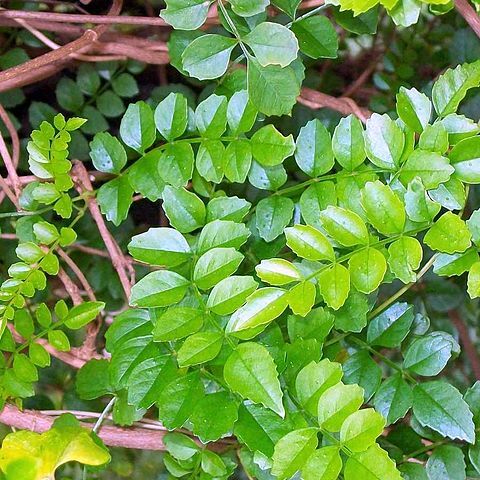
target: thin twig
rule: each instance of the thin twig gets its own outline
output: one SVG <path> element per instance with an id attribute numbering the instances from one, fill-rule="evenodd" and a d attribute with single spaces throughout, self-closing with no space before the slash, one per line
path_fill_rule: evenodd
<path id="1" fill-rule="evenodd" d="M 476 11 L 470 4 L 467 0 L 455 0 L 455 7 L 456 9 L 469 25 L 478 37 L 480 38 L 480 18 Z"/>
<path id="2" fill-rule="evenodd" d="M 465 323 L 457 310 L 450 310 L 448 313 L 450 319 L 457 330 L 459 335 L 460 341 L 471 366 L 471 368 L 476 380 L 480 380 L 480 359 L 477 350 L 472 341 L 469 334 L 468 329 Z"/>
<path id="3" fill-rule="evenodd" d="M 86 200 L 91 215 L 97 225 L 100 234 L 104 242 L 111 259 L 114 268 L 118 275 L 127 299 L 129 298 L 131 286 L 126 271 L 127 264 L 117 243 L 107 228 L 104 220 L 94 196 L 88 196 Z M 72 172 L 76 178 L 77 184 L 77 189 L 81 194 L 93 192 L 93 187 L 89 178 L 88 173 L 83 163 L 76 161 Z"/>

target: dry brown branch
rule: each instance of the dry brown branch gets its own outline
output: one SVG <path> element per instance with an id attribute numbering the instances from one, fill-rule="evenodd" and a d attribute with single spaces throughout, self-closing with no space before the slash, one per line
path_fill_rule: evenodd
<path id="1" fill-rule="evenodd" d="M 168 430 L 154 430 L 146 428 L 138 427 L 123 428 L 114 426 L 104 425 L 99 432 L 99 436 L 107 446 L 116 447 L 121 447 L 135 449 L 161 451 L 165 450 L 163 439 Z M 30 410 L 21 411 L 13 405 L 7 404 L 0 414 L 0 423 L 20 429 L 29 430 L 39 433 L 46 431 L 53 425 L 54 417 Z M 209 448 L 216 451 L 222 451 L 231 446 L 233 441 L 227 439 L 209 444 Z M 87 423 L 81 423 L 84 428 L 92 428 L 94 425 Z"/>
<path id="2" fill-rule="evenodd" d="M 467 0 L 455 0 L 455 7 L 456 9 L 469 25 L 478 37 L 480 38 L 480 18 L 476 11 L 470 4 Z"/>
<path id="3" fill-rule="evenodd" d="M 105 222 L 95 199 L 93 196 L 89 196 L 86 200 L 91 215 L 97 225 L 100 234 L 104 242 L 111 259 L 114 268 L 118 275 L 127 299 L 129 298 L 131 286 L 126 271 L 129 267 L 128 263 L 124 258 L 121 250 L 106 226 Z M 81 194 L 93 192 L 93 188 L 87 171 L 82 163 L 77 161 L 74 165 L 73 170 L 73 174 L 76 180 L 77 185 L 77 189 Z"/>
<path id="4" fill-rule="evenodd" d="M 95 355 L 96 349 L 96 339 L 101 327 L 101 316 L 98 316 L 95 322 L 90 322 L 86 328 L 86 336 L 82 346 L 79 348 L 79 356 L 82 358 L 91 358 Z M 57 252 L 74 273 L 79 280 L 90 301 L 96 301 L 96 297 L 87 279 L 81 270 L 73 260 L 69 257 L 67 253 L 60 248 L 57 248 Z"/>
<path id="5" fill-rule="evenodd" d="M 467 326 L 457 310 L 450 310 L 448 313 L 450 319 L 457 330 L 460 338 L 460 342 L 467 357 L 471 366 L 472 370 L 476 380 L 480 380 L 480 359 L 477 350 L 470 337 Z"/>
<path id="6" fill-rule="evenodd" d="M 0 103 L 0 118 L 6 126 L 8 132 L 9 132 L 12 145 L 12 159 L 14 167 L 18 167 L 20 156 L 20 140 L 17 131 L 4 107 Z M 18 178 L 18 176 L 15 170 L 15 177 Z M 15 178 L 12 178 L 12 182 L 15 182 Z"/>
<path id="7" fill-rule="evenodd" d="M 368 109 L 360 107 L 351 99 L 346 97 L 337 98 L 317 91 L 306 87 L 302 87 L 301 94 L 298 100 L 298 102 L 315 109 L 322 108 L 329 108 L 345 115 L 354 114 L 364 123 L 372 114 Z"/>
<path id="8" fill-rule="evenodd" d="M 60 280 L 64 286 L 66 291 L 72 300 L 74 305 L 78 305 L 82 303 L 82 298 L 79 290 L 77 286 L 70 278 L 66 272 L 60 267 L 58 274 Z"/>

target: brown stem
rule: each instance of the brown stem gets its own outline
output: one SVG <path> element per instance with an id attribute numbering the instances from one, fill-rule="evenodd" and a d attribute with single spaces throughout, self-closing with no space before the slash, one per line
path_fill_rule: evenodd
<path id="1" fill-rule="evenodd" d="M 73 173 L 76 178 L 77 184 L 77 189 L 81 194 L 90 193 L 86 200 L 90 213 L 96 224 L 112 261 L 113 266 L 118 275 L 127 299 L 129 298 L 131 286 L 126 271 L 127 263 L 124 258 L 120 248 L 109 231 L 105 223 L 95 198 L 91 195 L 93 188 L 87 171 L 82 162 L 76 161 L 73 168 Z"/>
<path id="2" fill-rule="evenodd" d="M 163 440 L 164 436 L 168 433 L 168 429 L 162 430 L 154 430 L 146 428 L 138 427 L 123 428 L 114 426 L 104 425 L 99 432 L 99 436 L 107 446 L 116 447 L 121 447 L 133 449 L 161 451 L 166 450 Z M 7 403 L 0 415 L 0 423 L 20 429 L 33 431 L 39 433 L 47 431 L 52 425 L 54 421 L 53 417 L 31 410 L 21 411 L 16 407 Z M 232 441 L 228 439 L 224 439 L 209 445 L 209 448 L 216 451 L 223 451 L 232 445 Z M 91 429 L 94 425 L 82 422 L 80 426 Z"/>
<path id="3" fill-rule="evenodd" d="M 476 379 L 480 381 L 480 359 L 477 350 L 470 337 L 467 326 L 457 310 L 450 310 L 448 313 L 450 319 L 457 330 L 459 335 L 460 341 L 462 345 L 466 355 L 470 363 L 472 371 Z"/>
<path id="4" fill-rule="evenodd" d="M 455 7 L 456 9 L 469 25 L 480 39 L 480 18 L 476 11 L 470 4 L 467 0 L 455 0 Z"/>
<path id="5" fill-rule="evenodd" d="M 298 100 L 301 103 L 315 109 L 322 108 L 329 108 L 345 115 L 354 114 L 364 123 L 372 114 L 369 110 L 358 106 L 352 99 L 346 97 L 338 98 L 317 91 L 306 87 L 302 87 L 301 94 Z"/>

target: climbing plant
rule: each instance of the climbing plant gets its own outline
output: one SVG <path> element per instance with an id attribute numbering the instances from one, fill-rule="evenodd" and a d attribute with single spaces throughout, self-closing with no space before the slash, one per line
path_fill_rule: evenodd
<path id="1" fill-rule="evenodd" d="M 344 49 L 342 34 L 371 35 L 382 22 L 393 22 L 388 28 L 409 28 L 423 17 L 452 13 L 453 2 L 440 0 L 333 1 L 304 5 L 298 0 L 250 1 L 167 0 L 159 16 L 174 29 L 167 43 L 172 67 L 188 83 L 144 93 L 141 78 L 146 67 L 137 63 L 81 64 L 76 72 L 60 78 L 53 92 L 62 114 L 43 102 L 29 105 L 36 127 L 23 144 L 25 165 L 15 163 L 2 136 L 0 147 L 7 177 L 0 176 L 2 239 L 17 246 L 2 259 L 7 266 L 0 290 L 0 422 L 21 429 L 5 435 L 0 452 L 1 478 L 35 480 L 55 478 L 109 478 L 116 447 L 161 450 L 166 477 L 195 479 L 418 480 L 480 478 L 480 367 L 476 348 L 461 315 L 471 315 L 475 335 L 480 284 L 480 210 L 476 185 L 480 183 L 480 125 L 460 108 L 480 84 L 480 59 L 443 70 L 425 86 L 402 85 L 377 114 L 345 98 L 327 100 L 341 115 L 325 118 L 296 111 L 298 102 L 310 108 L 315 101 L 307 70 L 319 59 L 331 63 Z M 78 405 L 98 407 L 99 413 L 71 408 L 42 408 L 42 379 L 56 369 L 57 359 L 73 368 L 66 376 Z M 88 158 L 80 162 L 71 152 L 88 138 Z M 22 90 L 16 89 L 12 108 L 25 102 Z M 124 100 L 138 95 L 144 99 L 125 105 Z M 82 466 L 73 471 L 64 465 L 74 461 Z M 14 131 L 6 121 L 13 148 Z M 120 119 L 111 129 L 106 119 Z"/>

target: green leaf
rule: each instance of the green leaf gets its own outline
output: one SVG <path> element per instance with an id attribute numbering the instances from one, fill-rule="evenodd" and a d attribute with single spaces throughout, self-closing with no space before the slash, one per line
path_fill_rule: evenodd
<path id="1" fill-rule="evenodd" d="M 434 381 L 418 384 L 414 387 L 413 406 L 414 415 L 421 425 L 428 427 L 448 438 L 464 440 L 473 444 L 475 441 L 475 436 L 474 425 L 472 419 L 473 416 L 458 390 L 453 386 L 443 381 Z"/>
<path id="2" fill-rule="evenodd" d="M 413 130 L 420 133 L 425 129 L 431 118 L 432 106 L 429 98 L 425 94 L 421 93 L 415 88 L 407 89 L 403 86 L 399 88 L 399 92 L 396 97 L 397 103 L 397 112 L 399 116 L 406 125 Z"/>
<path id="3" fill-rule="evenodd" d="M 339 164 L 347 170 L 352 171 L 363 163 L 366 157 L 365 148 L 364 132 L 362 123 L 357 117 L 352 114 L 347 117 L 342 118 L 335 129 L 333 136 L 333 141 L 332 146 L 334 155 Z"/>
<path id="4" fill-rule="evenodd" d="M 122 73 L 117 77 L 112 80 L 112 87 L 115 93 L 119 96 L 129 98 L 134 96 L 139 93 L 138 85 L 135 79 L 131 74 L 127 73 Z"/>
<path id="5" fill-rule="evenodd" d="M 90 156 L 96 169 L 103 172 L 118 174 L 126 164 L 127 160 L 127 156 L 124 148 L 117 138 L 114 137 L 107 132 L 101 132 L 96 134 L 92 142 L 90 142 Z"/>
<path id="6" fill-rule="evenodd" d="M 254 268 L 259 278 L 264 282 L 275 286 L 283 285 L 298 281 L 301 279 L 301 274 L 297 267 L 289 261 L 279 258 L 275 258 L 271 259 L 263 260 Z"/>
<path id="7" fill-rule="evenodd" d="M 200 289 L 206 290 L 215 286 L 218 282 L 231 275 L 237 270 L 244 257 L 241 253 L 232 248 L 213 248 L 200 257 L 195 266 L 193 276 L 193 280 Z"/>
<path id="8" fill-rule="evenodd" d="M 337 206 L 328 206 L 326 209 L 320 212 L 320 218 L 323 227 L 330 236 L 341 244 L 348 247 L 360 244 L 368 244 L 369 238 L 367 228 L 362 218 L 354 212 Z"/>
<path id="9" fill-rule="evenodd" d="M 297 58 L 298 48 L 298 42 L 294 34 L 286 27 L 277 23 L 265 22 L 261 22 L 247 35 L 242 39 L 253 51 L 257 60 L 261 66 L 265 67 L 269 65 L 278 65 L 282 67 L 286 67 Z"/>
<path id="10" fill-rule="evenodd" d="M 302 0 L 272 0 L 272 4 L 283 11 L 293 19 L 295 18 L 295 15 L 298 7 L 301 1 Z"/>
<path id="11" fill-rule="evenodd" d="M 188 106 L 187 99 L 181 94 L 172 92 L 163 100 L 157 106 L 154 113 L 154 120 L 157 129 L 164 138 L 170 142 L 183 135 L 187 127 L 188 119 Z"/>
<path id="12" fill-rule="evenodd" d="M 335 205 L 337 202 L 337 197 L 335 189 L 335 184 L 330 181 L 310 185 L 302 194 L 300 198 L 300 208 L 302 216 L 306 223 L 313 226 L 318 229 L 324 228 L 320 219 L 320 213 L 330 205 Z"/>
<path id="13" fill-rule="evenodd" d="M 293 201 L 289 198 L 278 196 L 270 196 L 260 201 L 257 206 L 256 213 L 256 225 L 260 235 L 266 242 L 271 242 L 284 232 L 284 228 L 288 225 L 293 215 L 294 207 Z"/>
<path id="14" fill-rule="evenodd" d="M 349 270 L 339 263 L 335 263 L 330 267 L 320 273 L 316 276 L 320 291 L 323 298 L 327 305 L 335 310 L 337 310 L 344 305 L 350 291 L 350 275 Z"/>
<path id="15" fill-rule="evenodd" d="M 301 470 L 318 445 L 317 428 L 310 427 L 292 431 L 280 439 L 275 448 L 272 460 L 273 460 L 272 472 L 279 480 L 288 479 L 294 476 L 297 471 Z"/>
<path id="16" fill-rule="evenodd" d="M 480 156 L 478 153 L 480 146 L 480 137 L 476 136 L 462 140 L 453 147 L 449 154 L 449 158 L 455 170 L 455 176 L 463 182 L 476 184 L 480 183 Z"/>
<path id="17" fill-rule="evenodd" d="M 448 150 L 449 146 L 448 132 L 445 128 L 442 123 L 437 122 L 433 125 L 427 125 L 425 129 L 420 136 L 418 146 L 421 149 L 436 152 L 440 154 L 444 154 Z"/>
<path id="18" fill-rule="evenodd" d="M 199 253 L 203 253 L 213 248 L 220 247 L 233 247 L 238 249 L 246 242 L 250 235 L 250 231 L 244 224 L 236 223 L 232 221 L 222 220 L 214 220 L 205 226 L 198 237 L 197 250 Z"/>
<path id="19" fill-rule="evenodd" d="M 287 172 L 282 164 L 271 167 L 266 167 L 261 165 L 257 162 L 253 161 L 248 175 L 248 179 L 251 185 L 259 189 L 266 190 L 278 190 L 287 180 Z"/>
<path id="20" fill-rule="evenodd" d="M 182 60 L 183 68 L 187 71 L 190 76 L 203 80 L 214 79 L 223 75 L 227 71 L 231 53 L 237 43 L 236 39 L 231 38 L 216 34 L 208 34 L 197 38 L 190 43 L 184 51 L 182 55 Z"/>
<path id="21" fill-rule="evenodd" d="M 291 29 L 298 39 L 300 50 L 308 56 L 315 59 L 322 58 L 336 58 L 338 49 L 338 39 L 337 34 L 331 22 L 327 17 L 319 15 L 316 15 L 293 22 Z"/>
<path id="22" fill-rule="evenodd" d="M 63 320 L 66 326 L 71 329 L 77 329 L 81 328 L 96 318 L 105 307 L 105 302 L 95 302 L 85 302 L 81 304 L 75 306 L 69 311 L 67 315 Z"/>
<path id="23" fill-rule="evenodd" d="M 411 387 L 406 382 L 403 378 L 401 372 L 386 379 L 378 389 L 373 400 L 374 407 L 387 421 L 388 424 L 392 424 L 404 417 L 413 404 L 413 395 Z"/>
<path id="24" fill-rule="evenodd" d="M 77 393 L 81 399 L 88 400 L 92 400 L 113 392 L 113 388 L 110 381 L 109 362 L 104 359 L 92 359 L 83 366 L 80 369 L 77 374 L 75 384 Z M 38 344 L 31 344 L 38 347 L 41 346 Z"/>
<path id="25" fill-rule="evenodd" d="M 128 385 L 128 404 L 132 405 L 138 408 L 150 408 L 155 402 L 164 385 L 170 382 L 176 375 L 176 367 L 174 362 L 170 355 L 163 353 L 143 360 L 137 363 L 131 373 Z"/>
<path id="26" fill-rule="evenodd" d="M 201 441 L 205 443 L 217 440 L 232 431 L 234 424 L 238 417 L 238 406 L 229 393 L 222 391 L 205 395 L 196 405 L 190 418 L 193 426 L 193 433 L 199 437 Z M 211 422 L 212 418 L 216 418 L 215 422 Z"/>
<path id="27" fill-rule="evenodd" d="M 434 224 L 428 231 L 424 238 L 424 243 L 434 250 L 447 253 L 464 252 L 471 244 L 471 234 L 467 227 L 466 223 L 458 216 L 450 212 L 445 212 Z"/>
<path id="28" fill-rule="evenodd" d="M 122 175 L 102 185 L 98 191 L 97 196 L 97 200 L 101 210 L 108 220 L 112 222 L 116 226 L 118 226 L 127 218 L 130 207 L 133 201 L 133 191 L 128 178 L 126 175 Z"/>
<path id="29" fill-rule="evenodd" d="M 447 182 L 455 169 L 450 165 L 448 159 L 434 152 L 430 152 L 425 150 L 417 149 L 411 154 L 401 168 L 400 179 L 405 185 L 418 177 L 422 182 L 426 189 L 432 189 L 436 188 L 442 183 Z"/>
<path id="30" fill-rule="evenodd" d="M 98 109 L 105 117 L 115 118 L 123 114 L 125 110 L 124 104 L 121 98 L 110 90 L 107 91 L 99 95 L 96 100 L 96 105 Z"/>
<path id="31" fill-rule="evenodd" d="M 303 72 L 301 78 L 298 78 L 296 72 L 291 65 L 283 68 L 277 65 L 270 65 L 266 67 L 261 66 L 259 62 L 253 58 L 248 60 L 247 72 L 248 90 L 250 99 L 254 106 L 261 112 L 269 116 L 274 115 L 284 115 L 289 113 L 293 107 L 300 92 L 301 82 L 303 78 Z"/>
<path id="32" fill-rule="evenodd" d="M 369 221 L 377 231 L 385 235 L 391 235 L 401 233 L 404 229 L 406 218 L 404 206 L 399 198 L 395 194 L 390 187 L 377 180 L 376 182 L 367 182 L 361 193 L 361 203 L 365 211 Z"/>
<path id="33" fill-rule="evenodd" d="M 213 452 L 206 449 L 202 451 L 201 467 L 203 471 L 208 474 L 214 477 L 222 476 L 227 474 L 227 470 L 222 458 Z"/>
<path id="34" fill-rule="evenodd" d="M 223 171 L 226 178 L 232 182 L 244 183 L 246 179 L 252 163 L 252 158 L 251 145 L 249 141 L 245 139 L 238 139 L 229 143 L 225 151 L 225 156 L 223 162 Z"/>
<path id="35" fill-rule="evenodd" d="M 473 299 L 480 296 L 480 262 L 475 262 L 471 267 L 468 274 L 468 278 L 467 283 L 469 296 Z"/>
<path id="36" fill-rule="evenodd" d="M 163 156 L 163 152 L 156 150 L 152 150 L 135 162 L 130 168 L 128 172 L 128 179 L 134 191 L 139 192 L 152 202 L 161 198 L 165 184 L 160 174 L 159 170 L 160 160 Z"/>
<path id="37" fill-rule="evenodd" d="M 51 428 L 42 434 L 26 431 L 11 433 L 4 438 L 0 452 L 0 466 L 7 480 L 13 480 L 17 478 L 24 478 L 30 480 L 40 480 L 46 478 L 54 478 L 55 470 L 62 465 L 72 461 L 76 461 L 84 464 L 98 466 L 110 462 L 110 455 L 104 446 L 97 438 L 93 438 L 87 429 L 81 427 L 79 422 L 70 414 L 65 414 L 56 420 Z"/>
<path id="38" fill-rule="evenodd" d="M 57 350 L 65 352 L 70 350 L 70 343 L 67 337 L 63 331 L 59 330 L 50 330 L 47 335 L 49 344 L 53 346 Z"/>
<path id="39" fill-rule="evenodd" d="M 196 444 L 194 440 L 186 435 L 179 433 L 173 432 L 169 432 L 165 435 L 164 440 L 165 445 L 168 451 L 172 456 L 178 460 L 188 460 L 195 456 L 196 454 L 200 452 L 200 447 Z"/>
<path id="40" fill-rule="evenodd" d="M 58 83 L 55 92 L 58 104 L 65 110 L 72 112 L 78 112 L 82 106 L 85 100 L 83 95 L 78 85 L 71 79 L 67 77 L 62 77 Z"/>
<path id="41" fill-rule="evenodd" d="M 330 135 L 324 125 L 318 119 L 314 119 L 301 128 L 296 143 L 295 158 L 298 165 L 302 171 L 311 177 L 318 177 L 328 172 L 333 168 L 334 162 L 332 147 L 332 143 Z"/>
<path id="42" fill-rule="evenodd" d="M 348 262 L 351 281 L 354 287 L 359 291 L 363 293 L 370 293 L 376 290 L 381 283 L 385 275 L 387 268 L 387 263 L 383 254 L 379 250 L 369 247 L 364 250 L 356 253 L 350 258 Z"/>
<path id="43" fill-rule="evenodd" d="M 194 153 L 190 144 L 184 143 L 175 143 L 167 145 L 162 154 L 156 167 L 156 170 L 160 176 L 163 182 L 174 187 L 179 188 L 187 185 L 192 177 L 194 165 Z"/>
<path id="44" fill-rule="evenodd" d="M 339 446 L 326 446 L 314 451 L 302 469 L 302 478 L 305 480 L 336 480 L 341 472 L 342 466 L 342 460 L 339 454 Z"/>
<path id="45" fill-rule="evenodd" d="M 156 402 L 159 413 L 159 418 L 163 425 L 170 429 L 179 428 L 183 426 L 190 416 L 194 407 L 197 403 L 204 395 L 204 388 L 198 371 L 192 371 L 186 375 L 176 378 L 166 385 L 161 391 Z M 165 438 L 165 444 L 168 445 L 167 438 L 169 434 Z"/>
<path id="46" fill-rule="evenodd" d="M 229 387 L 243 398 L 259 403 L 272 410 L 282 417 L 285 417 L 285 410 L 282 403 L 282 392 L 275 363 L 267 349 L 258 343 L 248 342 L 238 345 L 234 351 L 226 361 L 224 369 L 224 379 Z"/>
<path id="47" fill-rule="evenodd" d="M 460 103 L 471 88 L 476 87 L 480 85 L 480 60 L 475 63 L 459 65 L 454 69 L 449 69 L 442 75 L 438 79 L 434 84 L 432 90 L 432 98 L 435 109 L 440 118 L 452 113 L 455 113 Z"/>
<path id="48" fill-rule="evenodd" d="M 262 13 L 270 3 L 269 0 L 231 0 L 228 2 L 232 5 L 232 10 L 238 15 L 244 17 L 250 17 Z"/>
<path id="49" fill-rule="evenodd" d="M 441 205 L 431 200 L 430 197 L 427 193 L 423 184 L 419 178 L 414 178 L 408 185 L 404 198 L 406 212 L 410 220 L 421 223 L 422 222 L 431 222 L 441 209 Z M 440 185 L 440 188 L 446 189 L 445 185 Z M 433 198 L 433 191 L 429 193 Z"/>
<path id="50" fill-rule="evenodd" d="M 428 459 L 425 469 L 429 478 L 435 478 L 439 480 L 462 480 L 466 479 L 466 467 L 464 459 L 464 455 L 461 449 L 452 445 L 441 445 L 440 447 L 435 449 L 432 454 Z"/>
<path id="51" fill-rule="evenodd" d="M 404 355 L 404 367 L 422 376 L 436 376 L 443 370 L 451 356 L 454 345 L 450 336 L 441 332 L 433 332 L 433 333 L 417 338 L 409 345 Z"/>
<path id="52" fill-rule="evenodd" d="M 234 196 L 232 197 L 218 197 L 211 200 L 207 206 L 207 222 L 211 222 L 216 219 L 233 221 L 236 222 L 241 222 L 245 216 L 249 212 L 251 205 L 249 201 Z"/>
<path id="53" fill-rule="evenodd" d="M 153 331 L 153 340 L 161 342 L 170 341 L 185 337 L 194 333 L 202 328 L 205 318 L 205 314 L 199 308 L 185 307 L 181 306 L 179 307 L 172 307 L 168 309 L 157 318 Z"/>
<path id="54" fill-rule="evenodd" d="M 287 242 L 287 246 L 293 250 L 297 255 L 308 260 L 317 261 L 323 260 L 334 261 L 334 252 L 332 247 L 325 235 L 315 228 L 308 225 L 298 225 L 284 229 Z"/>
<path id="55" fill-rule="evenodd" d="M 367 340 L 369 344 L 392 348 L 400 346 L 401 342 L 405 339 L 410 330 L 414 319 L 413 307 L 403 302 L 394 304 L 377 316 L 372 319 L 369 324 L 367 334 Z"/>
<path id="56" fill-rule="evenodd" d="M 311 362 L 298 373 L 295 383 L 295 390 L 299 401 L 303 407 L 313 415 L 317 415 L 317 409 L 318 401 L 322 394 L 329 388 L 339 383 L 343 375 L 341 364 L 324 359 L 319 362 Z"/>
<path id="57" fill-rule="evenodd" d="M 201 199 L 193 193 L 183 188 L 175 188 L 168 185 L 164 188 L 163 197 L 163 207 L 168 218 L 172 226 L 182 233 L 188 233 L 203 226 L 205 222 L 206 211 L 205 206 Z"/>
<path id="58" fill-rule="evenodd" d="M 177 361 L 180 367 L 184 367 L 201 364 L 209 361 L 215 358 L 220 352 L 223 342 L 223 334 L 216 332 L 199 332 L 188 337 L 178 351 Z"/>
<path id="59" fill-rule="evenodd" d="M 340 440 L 350 451 L 357 452 L 361 452 L 366 450 L 375 443 L 376 438 L 381 435 L 385 426 L 385 419 L 373 409 L 369 408 L 352 413 L 343 423 L 340 433 Z"/>
<path id="60" fill-rule="evenodd" d="M 199 0 L 167 0 L 166 4 L 167 8 L 160 11 L 160 14 L 162 18 L 176 29 L 183 30 L 196 30 L 206 21 L 211 1 Z"/>
<path id="61" fill-rule="evenodd" d="M 448 254 L 439 254 L 434 261 L 433 268 L 434 273 L 440 276 L 449 276 L 461 275 L 469 270 L 479 259 L 476 249 L 473 247 L 462 253 Z"/>
<path id="62" fill-rule="evenodd" d="M 347 385 L 355 384 L 359 385 L 364 391 L 364 398 L 366 402 L 371 398 L 379 386 L 382 378 L 382 371 L 376 362 L 372 358 L 367 350 L 363 349 L 358 351 L 351 355 L 343 365 L 344 377 L 344 383 L 349 384 Z"/>
<path id="63" fill-rule="evenodd" d="M 436 189 L 428 192 L 432 199 L 436 201 L 449 210 L 461 210 L 465 204 L 466 200 L 466 192 L 463 183 L 453 176 L 452 176 L 449 181 L 441 185 Z"/>
<path id="64" fill-rule="evenodd" d="M 154 143 L 156 136 L 154 117 L 153 113 L 149 105 L 142 101 L 140 101 L 129 105 L 121 121 L 120 128 L 120 135 L 125 144 L 129 146 L 141 154 Z"/>
<path id="65" fill-rule="evenodd" d="M 261 405 L 252 403 L 244 403 L 240 406 L 238 420 L 235 425 L 234 435 L 252 451 L 258 451 L 269 457 L 273 455 L 275 443 L 292 429 L 292 425 L 290 421 L 282 418 L 271 410 L 266 408 Z"/>
<path id="66" fill-rule="evenodd" d="M 240 91 L 236 91 L 229 100 L 227 110 L 227 118 L 228 124 L 235 134 L 249 132 L 253 126 L 257 117 L 257 111 L 249 99 L 248 93 L 245 89 Z"/>
<path id="67" fill-rule="evenodd" d="M 342 425 L 347 417 L 358 410 L 363 403 L 364 399 L 363 389 L 357 385 L 345 385 L 340 382 L 325 391 L 320 397 L 318 404 L 318 419 L 320 427 L 331 432 L 336 432 L 340 431 Z"/>
<path id="68" fill-rule="evenodd" d="M 59 232 L 55 226 L 47 222 L 38 222 L 33 225 L 33 231 L 38 241 L 46 245 L 50 245 L 59 239 Z"/>
<path id="69" fill-rule="evenodd" d="M 218 140 L 210 140 L 201 142 L 197 155 L 195 164 L 198 172 L 205 180 L 216 183 L 220 183 L 222 181 L 224 174 L 225 150 L 223 143 Z"/>
<path id="70" fill-rule="evenodd" d="M 360 478 L 363 480 L 403 480 L 395 465 L 395 464 L 389 457 L 387 452 L 375 444 L 365 451 L 356 453 L 348 458 L 345 466 L 344 475 L 345 480 L 356 480 Z"/>
<path id="71" fill-rule="evenodd" d="M 281 164 L 284 160 L 293 154 L 295 150 L 295 145 L 292 134 L 285 138 L 271 123 L 255 132 L 251 139 L 252 153 L 254 157 L 261 165 L 269 167 Z"/>
<path id="72" fill-rule="evenodd" d="M 255 329 L 269 323 L 282 314 L 288 304 L 286 291 L 282 289 L 271 287 L 265 287 L 257 290 L 247 298 L 247 302 L 231 316 L 226 328 L 227 333 L 240 333 L 245 330 Z"/>
<path id="73" fill-rule="evenodd" d="M 479 132 L 480 128 L 477 123 L 463 115 L 454 114 L 450 114 L 441 120 L 441 123 L 447 131 L 450 144 L 456 144 L 461 140 L 475 135 Z"/>
<path id="74" fill-rule="evenodd" d="M 378 167 L 393 170 L 399 166 L 405 143 L 405 138 L 402 130 L 387 114 L 381 115 L 374 113 L 367 121 L 365 135 L 365 146 L 367 155 L 374 165 Z"/>
<path id="75" fill-rule="evenodd" d="M 228 105 L 226 97 L 213 94 L 208 97 L 198 105 L 195 111 L 195 123 L 202 137 L 213 139 L 220 138 L 226 129 L 227 119 L 227 107 Z"/>
<path id="76" fill-rule="evenodd" d="M 174 272 L 159 270 L 148 274 L 135 284 L 132 288 L 131 294 L 129 302 L 131 306 L 146 307 L 158 307 L 171 305 L 182 300 L 188 289 L 189 281 L 180 275 Z"/>
<path id="77" fill-rule="evenodd" d="M 388 259 L 388 264 L 391 272 L 405 284 L 416 281 L 416 276 L 415 271 L 419 268 L 423 255 L 422 247 L 418 240 L 412 237 L 401 237 L 390 245 L 388 249 L 389 256 Z"/>
<path id="78" fill-rule="evenodd" d="M 133 236 L 128 246 L 129 253 L 137 260 L 152 265 L 163 265 L 167 267 L 173 267 L 181 264 L 187 261 L 191 255 L 191 250 L 184 236 L 173 228 L 162 227 L 160 228 L 150 228 L 147 232 Z"/>
<path id="79" fill-rule="evenodd" d="M 308 314 L 311 310 L 315 302 L 316 298 L 316 290 L 315 286 L 312 282 L 308 281 L 304 281 L 299 283 L 289 290 L 288 295 L 288 303 L 291 309 L 294 314 L 304 316 Z"/>
<path id="80" fill-rule="evenodd" d="M 210 310 L 219 315 L 226 315 L 233 312 L 243 305 L 248 297 L 256 290 L 258 284 L 252 277 L 246 276 L 231 276 L 221 281 L 213 288 L 208 297 L 207 306 Z"/>

